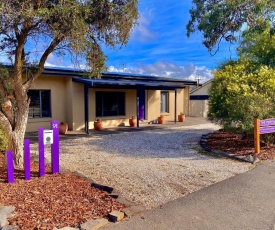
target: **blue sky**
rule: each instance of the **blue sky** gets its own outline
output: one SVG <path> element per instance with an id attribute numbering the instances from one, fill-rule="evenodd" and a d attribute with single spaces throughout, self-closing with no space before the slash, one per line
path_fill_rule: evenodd
<path id="1" fill-rule="evenodd" d="M 189 18 L 189 10 L 192 5 L 192 0 L 171 0 L 167 1 L 161 0 L 140 0 L 139 7 L 140 18 L 139 19 L 139 25 L 134 28 L 127 46 L 117 50 L 103 49 L 108 57 L 107 65 L 109 66 L 111 71 L 135 72 L 137 73 L 186 78 L 209 78 L 211 70 L 215 69 L 220 62 L 229 59 L 230 55 L 235 56 L 233 46 L 230 53 L 228 44 L 222 44 L 218 53 L 212 57 L 202 43 L 202 36 L 199 32 L 193 33 L 189 39 L 186 35 L 186 28 Z"/>
<path id="2" fill-rule="evenodd" d="M 199 32 L 193 33 L 189 39 L 186 35 L 186 28 L 189 18 L 189 11 L 192 5 L 192 0 L 139 0 L 139 14 L 140 12 L 139 24 L 133 28 L 128 44 L 123 47 L 117 47 L 115 50 L 104 47 L 103 49 L 108 58 L 106 63 L 110 72 L 124 72 L 151 75 L 156 75 L 166 77 L 174 77 L 194 80 L 199 78 L 203 80 L 207 80 L 212 77 L 211 70 L 215 69 L 220 62 L 230 59 L 230 55 L 235 56 L 233 46 L 230 53 L 228 44 L 222 44 L 218 53 L 212 57 L 202 43 L 202 36 Z M 62 58 L 52 54 L 47 58 L 46 66 L 63 67 L 74 67 L 67 56 Z M 31 42 L 28 48 L 35 52 L 37 44 L 39 48 L 43 47 L 43 42 L 38 44 Z M 5 61 L 2 56 L 0 61 Z"/>

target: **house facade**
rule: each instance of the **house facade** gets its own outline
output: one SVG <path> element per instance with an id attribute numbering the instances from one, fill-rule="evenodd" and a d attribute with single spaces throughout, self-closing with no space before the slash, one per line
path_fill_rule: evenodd
<path id="1" fill-rule="evenodd" d="M 93 122 L 97 119 L 101 119 L 105 127 L 127 126 L 129 117 L 136 116 L 140 121 L 152 121 L 162 114 L 169 121 L 175 121 L 177 114 L 184 112 L 187 116 L 189 113 L 189 97 L 190 88 L 196 84 L 196 81 L 183 80 L 157 77 L 125 74 L 109 73 L 103 73 L 101 79 L 91 79 L 83 77 L 83 73 L 79 71 L 49 68 L 46 68 L 43 73 L 34 84 L 28 93 L 31 99 L 28 122 L 27 127 L 27 131 L 37 131 L 39 127 L 50 128 L 50 120 L 56 120 L 68 123 L 69 130 L 78 130 L 85 129 L 86 132 L 93 128 Z"/>
<path id="2" fill-rule="evenodd" d="M 212 84 L 212 79 L 199 86 L 191 90 L 190 95 L 190 103 L 189 114 L 190 116 L 207 117 L 209 109 L 209 103 L 208 105 L 209 97 L 209 90 Z"/>

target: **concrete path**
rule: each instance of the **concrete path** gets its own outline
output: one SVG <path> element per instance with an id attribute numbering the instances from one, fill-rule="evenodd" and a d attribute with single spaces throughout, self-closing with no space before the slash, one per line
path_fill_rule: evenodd
<path id="1" fill-rule="evenodd" d="M 187 196 L 168 203 L 158 208 L 152 209 L 128 219 L 123 220 L 122 222 L 110 225 L 103 229 L 120 230 L 145 230 L 155 229 L 159 230 L 163 229 L 196 230 L 268 230 L 274 229 L 275 217 L 275 160 L 263 163 L 251 170 L 247 172 L 228 179 L 193 193 Z"/>

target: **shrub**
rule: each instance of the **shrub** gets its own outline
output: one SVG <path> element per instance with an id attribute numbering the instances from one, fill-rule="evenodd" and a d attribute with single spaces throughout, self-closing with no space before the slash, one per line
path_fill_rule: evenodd
<path id="1" fill-rule="evenodd" d="M 253 124 L 254 118 L 265 119 L 275 117 L 275 70 L 265 66 L 261 66 L 257 68 L 253 68 L 253 64 L 248 61 L 231 62 L 231 61 L 216 71 L 214 71 L 214 77 L 212 86 L 210 90 L 210 98 L 209 102 L 210 108 L 208 116 L 210 120 L 214 121 L 222 125 L 226 129 L 235 129 L 252 134 L 253 128 Z"/>

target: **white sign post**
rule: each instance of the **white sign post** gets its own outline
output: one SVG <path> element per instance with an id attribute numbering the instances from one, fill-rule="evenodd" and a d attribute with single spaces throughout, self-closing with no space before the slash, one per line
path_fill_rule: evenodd
<path id="1" fill-rule="evenodd" d="M 53 144 L 53 130 L 44 130 L 44 138 L 43 139 L 44 145 L 49 144 Z"/>

